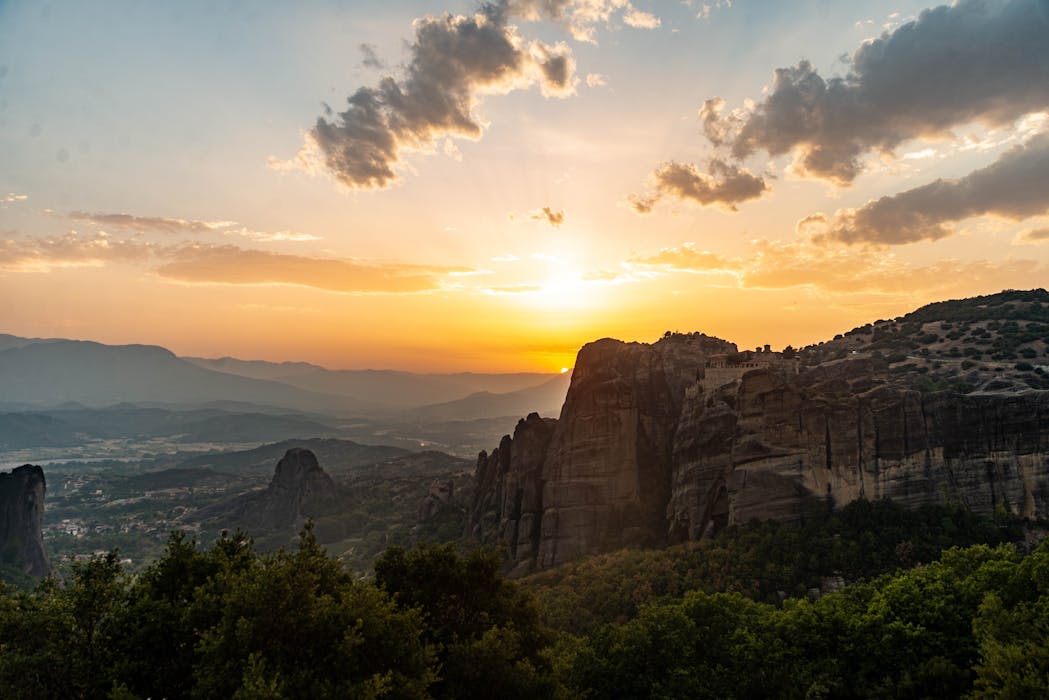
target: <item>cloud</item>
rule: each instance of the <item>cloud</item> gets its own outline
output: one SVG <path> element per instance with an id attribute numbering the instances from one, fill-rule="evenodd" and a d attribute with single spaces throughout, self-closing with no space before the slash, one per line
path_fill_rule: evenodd
<path id="1" fill-rule="evenodd" d="M 633 8 L 631 8 L 623 14 L 623 22 L 627 25 L 635 28 L 648 29 L 655 29 L 661 27 L 661 20 L 653 14 Z"/>
<path id="2" fill-rule="evenodd" d="M 819 214 L 808 217 L 799 224 L 799 229 L 817 237 L 847 243 L 902 244 L 925 240 L 936 240 L 953 234 L 950 223 L 978 216 L 993 215 L 1017 221 L 1049 212 L 1049 132 L 1035 137 L 1005 152 L 993 163 L 958 179 L 939 179 L 919 187 L 871 201 L 857 209 L 838 210 L 831 219 Z"/>
<path id="3" fill-rule="evenodd" d="M 636 9 L 628 0 L 504 0 L 500 4 L 509 15 L 530 21 L 545 19 L 563 24 L 577 41 L 596 43 L 596 26 L 610 24 L 616 16 L 621 16 L 623 23 L 634 28 L 655 29 L 661 25 L 661 20 L 653 14 Z"/>
<path id="4" fill-rule="evenodd" d="M 714 158 L 708 164 L 709 174 L 700 172 L 693 164 L 674 162 L 664 163 L 651 174 L 648 192 L 642 195 L 630 195 L 629 200 L 636 213 L 649 213 L 660 200 L 666 197 L 695 202 L 702 205 L 717 205 L 734 212 L 738 203 L 759 197 L 768 188 L 763 178 L 755 175 L 745 169 Z"/>
<path id="5" fill-rule="evenodd" d="M 235 235 L 261 242 L 309 242 L 323 240 L 323 237 L 292 231 L 264 232 L 251 230 L 243 227 L 238 229 L 226 231 L 226 235 Z"/>
<path id="6" fill-rule="evenodd" d="M 47 272 L 54 269 L 80 267 L 97 267 L 109 262 L 141 262 L 148 259 L 153 248 L 150 244 L 135 240 L 114 240 L 103 232 L 87 236 L 71 232 L 64 235 L 40 238 L 0 239 L 0 270 L 15 272 Z"/>
<path id="7" fill-rule="evenodd" d="M 22 202 L 28 199 L 27 195 L 13 193 L 9 193 L 5 196 L 0 196 L 0 208 L 4 208 L 4 205 L 12 203 Z"/>
<path id="8" fill-rule="evenodd" d="M 165 260 L 155 271 L 166 279 L 193 283 L 245 285 L 294 285 L 345 293 L 414 293 L 440 289 L 442 277 L 457 272 L 468 272 L 469 268 L 391 264 L 376 264 L 353 259 L 317 258 L 240 248 L 232 245 L 193 244 L 165 251 Z"/>
<path id="9" fill-rule="evenodd" d="M 69 218 L 73 220 L 105 227 L 136 231 L 153 231 L 172 234 L 177 233 L 201 233 L 217 231 L 234 226 L 237 222 L 229 221 L 207 221 L 160 217 L 143 217 L 122 213 L 113 214 L 107 213 L 91 213 L 79 211 L 73 211 L 68 214 Z"/>
<path id="10" fill-rule="evenodd" d="M 739 270 L 741 264 L 739 260 L 733 260 L 705 250 L 697 250 L 694 243 L 688 242 L 679 247 L 673 248 L 663 248 L 657 254 L 649 256 L 635 256 L 628 261 L 628 265 L 659 268 L 665 271 L 688 272 L 698 273 L 705 272 L 734 272 Z"/>
<path id="11" fill-rule="evenodd" d="M 483 94 L 504 93 L 538 84 L 546 96 L 565 96 L 575 92 L 574 62 L 569 49 L 563 44 L 549 45 L 539 41 L 526 42 L 508 21 L 511 8 L 545 14 L 563 12 L 564 2 L 505 3 L 484 4 L 474 16 L 431 16 L 415 21 L 415 35 L 402 79 L 387 76 L 375 87 L 361 87 L 348 98 L 345 111 L 323 115 L 306 135 L 306 143 L 291 165 L 312 172 L 325 172 L 350 189 L 382 189 L 396 182 L 405 151 L 433 151 L 437 140 L 444 137 L 479 139 L 484 128 L 475 111 Z M 280 169 L 290 164 L 277 162 L 270 164 Z"/>
<path id="12" fill-rule="evenodd" d="M 359 49 L 363 57 L 361 63 L 363 67 L 383 70 L 387 68 L 386 64 L 378 55 L 374 46 L 367 43 L 360 43 Z"/>
<path id="13" fill-rule="evenodd" d="M 1009 287 L 1038 286 L 1048 270 L 1034 260 L 976 261 L 944 260 L 931 265 L 912 265 L 889 253 L 861 247 L 816 245 L 808 241 L 781 242 L 761 239 L 751 242 L 750 250 L 740 257 L 726 257 L 706 251 L 697 250 L 694 244 L 687 243 L 680 247 L 663 249 L 655 255 L 633 257 L 625 263 L 626 267 L 664 274 L 681 273 L 719 273 L 731 275 L 739 287 L 751 289 L 782 289 L 808 287 L 838 294 L 861 292 L 888 294 Z"/>
<path id="14" fill-rule="evenodd" d="M 227 236 L 234 235 L 261 242 L 305 242 L 322 240 L 322 237 L 288 230 L 275 232 L 256 231 L 245 227 L 237 227 L 236 221 L 206 221 L 164 217 L 153 217 L 137 216 L 124 213 L 115 214 L 74 211 L 68 214 L 69 219 L 113 230 L 118 229 L 140 232 L 150 231 L 168 234 L 195 234 L 219 232 Z"/>
<path id="15" fill-rule="evenodd" d="M 564 222 L 565 216 L 563 211 L 554 211 L 548 205 L 542 208 L 534 211 L 529 214 L 529 218 L 532 220 L 545 221 L 555 228 L 560 226 Z"/>
<path id="16" fill-rule="evenodd" d="M 1014 243 L 1025 244 L 1040 244 L 1049 243 L 1049 227 L 1044 228 L 1031 229 L 1020 232 L 1014 240 Z"/>
<path id="17" fill-rule="evenodd" d="M 606 85 L 606 80 L 604 75 L 597 73 L 588 73 L 585 79 L 585 82 L 587 86 L 592 88 L 604 86 Z"/>
<path id="18" fill-rule="evenodd" d="M 711 2 L 705 2 L 701 4 L 697 13 L 697 17 L 705 20 L 709 20 L 714 10 L 725 8 L 731 8 L 732 4 L 732 0 L 714 0 Z M 691 0 L 687 4 L 692 5 Z"/>
<path id="19" fill-rule="evenodd" d="M 543 291 L 544 287 L 538 284 L 524 284 L 506 285 L 487 287 L 479 290 L 486 294 L 499 296 L 521 294 L 530 294 Z"/>
<path id="20" fill-rule="evenodd" d="M 263 285 L 293 285 L 346 293 L 415 293 L 443 289 L 447 278 L 488 273 L 464 267 L 416 265 L 371 262 L 350 258 L 317 258 L 223 245 L 196 242 L 167 246 L 135 239 L 116 239 L 103 232 L 87 235 L 71 232 L 65 235 L 41 238 L 31 237 L 0 239 L 0 271 L 30 273 L 48 272 L 55 269 L 103 266 L 110 263 L 127 263 L 156 266 L 154 271 L 164 279 L 199 284 Z"/>
<path id="21" fill-rule="evenodd" d="M 898 293 L 961 290 L 978 286 L 997 289 L 1007 287 L 1037 285 L 1046 273 L 1045 267 L 1032 260 L 977 261 L 943 260 L 930 265 L 913 265 L 891 255 L 858 248 L 842 248 L 811 245 L 805 242 L 779 242 L 761 241 L 756 244 L 754 253 L 747 263 L 741 277 L 743 287 L 774 289 L 808 286 L 836 293 L 871 292 L 891 294 Z"/>
<path id="22" fill-rule="evenodd" d="M 849 60 L 846 76 L 823 79 L 808 61 L 777 70 L 769 96 L 752 108 L 721 115 L 718 98 L 707 102 L 701 116 L 708 138 L 715 144 L 724 144 L 738 160 L 762 151 L 774 156 L 794 152 L 793 172 L 847 185 L 863 170 L 862 155 L 872 151 L 889 153 L 909 139 L 950 137 L 952 128 L 976 122 L 991 127 L 1008 125 L 1022 116 L 1049 108 L 1049 14 L 1044 0 L 959 0 L 952 5 L 937 7 L 859 47 Z"/>

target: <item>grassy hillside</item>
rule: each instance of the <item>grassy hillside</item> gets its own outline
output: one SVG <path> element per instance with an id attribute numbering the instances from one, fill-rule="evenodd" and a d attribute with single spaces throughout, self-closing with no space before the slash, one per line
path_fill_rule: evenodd
<path id="1" fill-rule="evenodd" d="M 965 392 L 1008 392 L 1049 389 L 1049 292 L 1039 289 L 1031 291 L 1007 291 L 992 295 L 934 303 L 892 320 L 879 320 L 837 336 L 833 340 L 804 348 L 798 352 L 804 366 L 849 358 L 869 357 L 878 369 L 921 390 L 928 391 L 947 389 Z"/>

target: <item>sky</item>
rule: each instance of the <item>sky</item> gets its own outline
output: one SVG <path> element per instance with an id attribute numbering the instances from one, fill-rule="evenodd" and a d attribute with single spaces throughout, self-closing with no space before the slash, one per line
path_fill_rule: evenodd
<path id="1" fill-rule="evenodd" d="M 936 300 L 1047 285 L 1049 270 L 1049 0 L 961 0 L 955 3 L 722 0 L 539 0 L 354 2 L 52 2 L 0 0 L 0 333 L 163 345 L 180 355 L 310 361 L 334 368 L 390 368 L 420 371 L 555 371 L 572 365 L 579 346 L 603 336 L 650 343 L 668 331 L 703 331 L 746 346 L 802 346 Z"/>

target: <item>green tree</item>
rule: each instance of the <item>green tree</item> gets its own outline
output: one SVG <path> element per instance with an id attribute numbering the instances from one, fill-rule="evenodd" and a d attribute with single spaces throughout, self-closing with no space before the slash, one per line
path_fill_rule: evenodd
<path id="1" fill-rule="evenodd" d="M 265 688 L 262 696 L 299 698 L 388 697 L 424 697 L 433 678 L 429 653 L 421 639 L 422 628 L 417 613 L 398 610 L 389 598 L 371 584 L 357 581 L 319 547 L 310 527 L 302 532 L 299 549 L 292 554 L 282 550 L 242 569 L 219 572 L 215 579 L 221 594 L 221 614 L 216 624 L 203 633 L 199 645 L 199 658 L 194 671 L 194 695 L 201 697 L 248 697 Z"/>
<path id="2" fill-rule="evenodd" d="M 500 560 L 496 554 L 479 550 L 460 557 L 449 544 L 409 550 L 394 547 L 386 551 L 375 564 L 376 583 L 392 595 L 403 610 L 420 610 L 426 628 L 425 638 L 436 650 L 441 677 L 431 690 L 435 697 L 458 698 L 505 698 L 550 697 L 557 692 L 549 652 L 552 636 L 541 624 L 538 610 L 531 595 L 500 575 Z"/>

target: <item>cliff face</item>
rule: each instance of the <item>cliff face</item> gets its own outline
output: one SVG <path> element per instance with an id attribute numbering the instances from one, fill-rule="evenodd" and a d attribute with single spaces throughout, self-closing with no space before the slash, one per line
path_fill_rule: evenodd
<path id="1" fill-rule="evenodd" d="M 478 460 L 477 485 L 471 523 L 472 535 L 486 541 L 503 543 L 517 572 L 553 566 L 587 553 L 633 544 L 655 544 L 665 537 L 665 514 L 671 486 L 670 471 L 666 468 L 672 457 L 673 433 L 686 386 L 693 386 L 703 375 L 704 359 L 707 353 L 736 351 L 735 345 L 697 334 L 649 345 L 604 339 L 587 345 L 580 351 L 560 420 L 542 419 L 535 413 L 518 423 L 512 438 L 507 436 L 491 454 L 482 453 Z"/>
<path id="2" fill-rule="evenodd" d="M 50 573 L 50 565 L 43 545 L 42 524 L 46 483 L 41 466 L 23 465 L 8 473 L 0 473 L 0 563 L 16 567 L 33 577 L 43 577 Z"/>
<path id="3" fill-rule="evenodd" d="M 889 498 L 908 505 L 949 501 L 989 514 L 999 505 L 1026 519 L 1049 515 L 1049 392 L 1033 391 L 1009 395 L 926 393 L 872 380 L 869 361 L 851 360 L 791 377 L 759 369 L 716 391 L 691 393 L 677 421 L 671 470 L 674 488 L 668 504 L 669 532 L 695 539 L 730 524 L 757 518 L 796 520 L 812 502 L 827 501 L 840 506 L 858 498 Z"/>
<path id="4" fill-rule="evenodd" d="M 807 509 L 830 503 L 840 506 L 858 498 L 890 498 L 912 505 L 949 500 L 988 514 L 999 506 L 1024 517 L 1049 516 L 1049 391 L 1002 394 L 921 393 L 881 372 L 867 359 L 844 359 L 805 370 L 775 353 L 758 353 L 750 360 L 727 368 L 720 359 L 736 348 L 723 341 L 696 335 L 669 337 L 653 345 L 602 340 L 581 349 L 568 395 L 558 421 L 531 415 L 489 455 L 482 452 L 477 465 L 478 486 L 471 516 L 471 534 L 485 542 L 504 544 L 514 573 L 551 567 L 580 556 L 625 546 L 707 536 L 730 524 L 753 519 L 799 520 Z"/>

